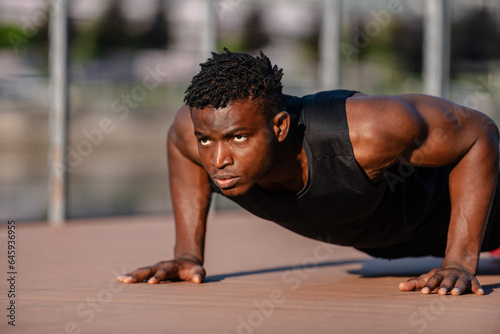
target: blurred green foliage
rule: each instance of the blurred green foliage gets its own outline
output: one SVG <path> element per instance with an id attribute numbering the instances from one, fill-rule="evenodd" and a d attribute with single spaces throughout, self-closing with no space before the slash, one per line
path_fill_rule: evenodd
<path id="1" fill-rule="evenodd" d="M 22 33 L 21 27 L 13 25 L 7 24 L 3 24 L 5 25 L 0 25 L 0 49 L 10 49 L 12 48 L 13 38 L 18 38 L 23 36 L 23 31 Z"/>

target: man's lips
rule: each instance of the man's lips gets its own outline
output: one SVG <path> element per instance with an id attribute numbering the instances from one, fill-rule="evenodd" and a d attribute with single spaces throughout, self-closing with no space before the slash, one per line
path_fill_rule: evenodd
<path id="1" fill-rule="evenodd" d="M 239 177 L 233 176 L 214 176 L 213 179 L 214 182 L 219 188 L 224 189 L 230 188 L 234 186 L 237 182 L 239 179 Z"/>

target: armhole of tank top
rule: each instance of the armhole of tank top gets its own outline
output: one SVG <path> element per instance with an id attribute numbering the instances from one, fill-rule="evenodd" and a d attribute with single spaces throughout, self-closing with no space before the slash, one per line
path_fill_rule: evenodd
<path id="1" fill-rule="evenodd" d="M 358 91 L 353 91 L 351 95 L 347 96 L 344 101 L 344 105 L 345 121 L 347 132 L 347 137 L 350 148 L 351 156 L 357 167 L 357 169 L 361 176 L 365 179 L 368 184 L 376 188 L 381 186 L 386 181 L 385 176 L 383 179 L 376 181 L 371 180 L 362 167 L 358 162 L 354 154 L 354 149 L 351 140 L 349 128 L 349 123 L 347 117 L 347 99 L 348 99 L 354 95 L 355 94 L 360 92 Z"/>

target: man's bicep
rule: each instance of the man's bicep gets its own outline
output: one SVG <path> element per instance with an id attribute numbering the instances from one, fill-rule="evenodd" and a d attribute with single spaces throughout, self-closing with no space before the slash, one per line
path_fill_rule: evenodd
<path id="1" fill-rule="evenodd" d="M 458 162 L 471 148 L 476 143 L 492 129 L 488 126 L 489 118 L 478 111 L 459 105 L 447 100 L 435 97 L 423 95 L 410 95 L 408 98 L 410 104 L 414 105 L 416 109 L 425 121 L 427 134 L 417 144 L 415 148 L 411 153 L 409 161 L 411 164 L 419 166 L 441 166 Z"/>

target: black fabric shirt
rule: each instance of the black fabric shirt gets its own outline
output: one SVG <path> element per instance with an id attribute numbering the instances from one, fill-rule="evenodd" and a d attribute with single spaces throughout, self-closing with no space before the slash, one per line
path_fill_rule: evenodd
<path id="1" fill-rule="evenodd" d="M 349 134 L 345 106 L 346 99 L 356 92 L 345 90 L 334 90 L 301 97 L 286 96 L 287 111 L 291 115 L 293 133 L 301 138 L 308 162 L 308 178 L 306 186 L 296 195 L 279 195 L 268 193 L 256 186 L 252 187 L 246 194 L 230 199 L 257 216 L 274 222 L 301 235 L 335 244 L 352 246 L 374 256 L 389 258 L 428 255 L 444 255 L 450 211 L 448 176 L 452 166 L 433 168 L 422 168 L 397 164 L 386 171 L 385 180 L 376 184 L 370 180 L 355 160 Z M 219 189 L 211 182 L 213 191 L 220 193 Z"/>

